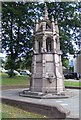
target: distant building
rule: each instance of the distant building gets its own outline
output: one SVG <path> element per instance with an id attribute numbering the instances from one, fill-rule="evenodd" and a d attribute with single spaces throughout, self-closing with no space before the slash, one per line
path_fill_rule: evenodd
<path id="1" fill-rule="evenodd" d="M 81 41 L 79 45 L 80 49 L 79 52 L 78 52 L 76 57 L 75 58 L 74 72 L 77 72 L 81 77 Z"/>
<path id="2" fill-rule="evenodd" d="M 81 51 L 80 49 L 79 53 L 78 53 L 76 58 L 75 59 L 76 63 L 75 61 L 75 67 L 74 67 L 76 72 L 80 75 L 81 75 Z"/>

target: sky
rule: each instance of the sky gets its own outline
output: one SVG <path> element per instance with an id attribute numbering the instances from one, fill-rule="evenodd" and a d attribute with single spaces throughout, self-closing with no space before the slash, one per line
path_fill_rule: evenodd
<path id="1" fill-rule="evenodd" d="M 0 53 L 0 59 L 1 57 L 4 61 L 6 58 L 6 53 Z"/>

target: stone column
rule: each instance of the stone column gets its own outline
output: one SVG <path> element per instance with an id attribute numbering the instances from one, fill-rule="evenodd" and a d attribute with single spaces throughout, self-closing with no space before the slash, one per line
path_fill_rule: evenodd
<path id="1" fill-rule="evenodd" d="M 55 80 L 55 88 L 57 92 L 57 78 L 56 65 L 56 35 L 54 34 L 55 32 L 54 30 L 53 35 L 53 47 L 54 51 L 53 49 L 54 54 L 53 55 L 54 67 Z"/>
<path id="2" fill-rule="evenodd" d="M 43 71 L 43 77 L 45 77 L 45 70 L 46 72 L 45 67 L 45 61 L 46 63 L 45 57 L 45 53 L 44 55 L 45 50 L 42 55 L 42 59 Z M 46 50 L 46 37 L 47 36 L 43 35 L 43 49 Z"/>
<path id="3" fill-rule="evenodd" d="M 31 80 L 30 84 L 31 82 L 30 86 L 30 90 L 33 91 L 34 91 L 34 84 L 36 71 L 36 55 L 34 53 L 33 57 L 32 66 L 32 76 Z"/>
<path id="4" fill-rule="evenodd" d="M 44 33 L 42 40 L 43 38 L 43 42 L 42 46 L 45 51 L 46 49 L 46 35 Z"/>
<path id="5" fill-rule="evenodd" d="M 53 35 L 53 44 L 54 52 L 56 52 L 56 35 Z"/>
<path id="6" fill-rule="evenodd" d="M 58 51 L 60 51 L 60 46 L 59 35 L 57 34 L 58 46 Z"/>
<path id="7" fill-rule="evenodd" d="M 46 64 L 45 53 L 44 53 L 46 49 L 46 37 L 47 36 L 43 35 L 43 47 L 44 51 L 42 55 L 42 81 L 43 79 L 42 84 L 43 84 L 42 88 L 42 92 L 46 91 L 45 90 L 44 88 L 46 87 L 44 85 L 46 84 L 44 84 L 46 79 L 45 77 L 46 75 Z"/>
<path id="8" fill-rule="evenodd" d="M 46 29 L 46 22 L 43 21 L 43 33 Z"/>
<path id="9" fill-rule="evenodd" d="M 52 23 L 51 25 L 52 25 L 53 36 L 54 35 L 56 34 L 55 28 L 55 25 L 53 15 L 52 17 L 52 21 L 51 19 Z"/>
<path id="10" fill-rule="evenodd" d="M 38 53 L 38 42 L 36 38 L 35 43 L 35 52 Z"/>

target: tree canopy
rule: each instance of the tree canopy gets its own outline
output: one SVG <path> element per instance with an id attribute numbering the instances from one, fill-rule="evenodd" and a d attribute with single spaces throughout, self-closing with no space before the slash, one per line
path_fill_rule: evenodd
<path id="1" fill-rule="evenodd" d="M 8 60 L 7 63 L 8 69 L 15 69 L 19 68 L 20 64 L 18 63 L 23 63 L 24 60 L 24 66 L 30 65 L 31 64 L 32 46 L 32 30 L 34 30 L 36 17 L 40 19 L 43 14 L 44 7 L 44 3 L 34 2 L 25 2 L 27 3 L 19 2 L 2 2 L 2 51 L 4 51 L 5 50 L 8 56 Z M 55 20 L 57 19 L 60 32 L 60 39 L 61 47 L 62 53 L 63 51 L 62 58 L 63 58 L 68 54 L 66 53 L 74 54 L 74 49 L 72 43 L 73 40 L 75 42 L 80 39 L 80 7 L 81 3 L 79 2 L 46 2 L 48 9 L 49 17 L 51 20 L 52 15 L 54 16 Z"/>

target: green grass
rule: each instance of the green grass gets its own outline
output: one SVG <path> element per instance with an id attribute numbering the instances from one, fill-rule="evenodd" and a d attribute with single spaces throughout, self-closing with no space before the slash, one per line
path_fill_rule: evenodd
<path id="1" fill-rule="evenodd" d="M 27 111 L 25 111 L 19 108 L 8 105 L 4 104 L 2 104 L 2 105 L 1 109 L 2 107 L 1 114 L 1 118 L 43 118 L 47 117 L 39 114 L 32 113 Z M 0 103 L 0 105 L 1 105 L 1 104 Z"/>
<path id="2" fill-rule="evenodd" d="M 29 85 L 30 80 L 29 82 L 29 79 L 31 79 L 27 76 L 17 76 L 10 78 L 9 78 L 7 74 L 1 74 L 1 84 L 4 85 Z"/>
<path id="3" fill-rule="evenodd" d="M 2 118 L 45 118 L 46 116 L 41 115 L 29 112 L 23 110 L 16 107 L 10 106 L 11 105 L 2 104 L 1 116 L 0 117 L 1 118 L 2 115 Z M 8 85 L 8 86 L 13 85 L 13 86 L 18 85 L 29 85 L 30 81 L 28 80 L 31 79 L 27 76 L 16 76 L 12 78 L 9 78 L 7 74 L 1 74 L 1 84 L 5 86 Z M 1 103 L 0 105 L 1 107 Z"/>
<path id="4" fill-rule="evenodd" d="M 81 88 L 81 82 L 77 81 L 79 82 L 73 81 L 64 81 L 64 85 L 67 86 L 72 86 L 79 87 L 80 86 Z"/>
<path id="5" fill-rule="evenodd" d="M 7 74 L 1 74 L 1 84 L 5 86 L 8 85 L 8 86 L 11 85 L 15 86 L 16 84 L 16 86 L 19 85 L 29 85 L 30 83 L 30 78 L 27 76 L 16 76 L 12 78 L 9 78 Z M 76 81 L 70 81 L 66 80 L 68 81 L 64 81 L 64 85 L 67 86 L 75 86 L 76 87 L 81 86 L 81 81 L 79 84 L 79 79 L 76 83 Z"/>

